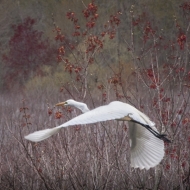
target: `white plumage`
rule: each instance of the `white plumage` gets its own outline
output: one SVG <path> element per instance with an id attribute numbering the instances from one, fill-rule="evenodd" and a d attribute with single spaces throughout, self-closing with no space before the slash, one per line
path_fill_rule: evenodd
<path id="1" fill-rule="evenodd" d="M 48 138 L 54 134 L 58 133 L 60 129 L 66 127 L 74 125 L 85 124 L 90 124 L 104 121 L 117 119 L 118 120 L 129 121 L 129 132 L 131 152 L 131 166 L 135 168 L 145 169 L 149 169 L 158 165 L 164 156 L 164 144 L 163 140 L 169 141 L 164 135 L 160 135 L 157 130 L 154 123 L 143 113 L 138 110 L 132 106 L 128 104 L 122 102 L 116 101 L 110 103 L 110 104 L 96 108 L 90 111 L 89 110 L 86 104 L 74 101 L 75 100 L 67 100 L 66 102 L 62 102 L 56 105 L 70 105 L 75 107 L 81 110 L 84 113 L 76 117 L 61 125 L 54 128 L 37 131 L 26 136 L 25 135 L 25 139 L 35 142 L 39 142 Z"/>

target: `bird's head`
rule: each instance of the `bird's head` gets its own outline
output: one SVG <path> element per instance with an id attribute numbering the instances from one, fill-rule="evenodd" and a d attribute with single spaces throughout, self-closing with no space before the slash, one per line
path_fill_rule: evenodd
<path id="1" fill-rule="evenodd" d="M 77 108 L 81 110 L 83 113 L 89 111 L 89 110 L 86 104 L 83 104 L 85 103 L 75 101 L 75 100 L 70 99 L 64 102 L 57 103 L 56 106 L 72 106 Z"/>
<path id="2" fill-rule="evenodd" d="M 77 102 L 74 100 L 70 99 L 64 102 L 57 103 L 56 106 L 75 106 Z"/>

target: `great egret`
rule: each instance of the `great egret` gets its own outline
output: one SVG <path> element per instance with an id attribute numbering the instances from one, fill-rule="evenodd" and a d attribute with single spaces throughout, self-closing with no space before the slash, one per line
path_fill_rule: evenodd
<path id="1" fill-rule="evenodd" d="M 156 128 L 154 123 L 143 113 L 134 107 L 128 104 L 118 101 L 114 101 L 107 105 L 101 106 L 90 111 L 86 104 L 72 100 L 67 100 L 67 101 L 56 104 L 57 106 L 64 105 L 68 105 L 73 106 L 81 110 L 84 113 L 80 115 L 57 127 L 43 130 L 37 131 L 26 136 L 25 135 L 25 139 L 35 142 L 39 142 L 48 138 L 54 134 L 58 133 L 61 128 L 70 126 L 74 125 L 85 124 L 90 124 L 110 120 L 115 120 L 113 119 L 124 121 L 129 121 L 129 132 L 131 152 L 131 166 L 135 168 L 146 169 L 148 170 L 149 168 L 154 167 L 160 163 L 164 156 L 164 144 L 163 140 L 167 142 L 170 142 L 165 136 L 164 134 L 159 134 Z"/>

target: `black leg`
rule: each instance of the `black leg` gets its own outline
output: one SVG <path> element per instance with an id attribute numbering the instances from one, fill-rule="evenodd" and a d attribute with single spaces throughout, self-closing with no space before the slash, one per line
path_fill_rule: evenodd
<path id="1" fill-rule="evenodd" d="M 164 134 L 161 134 L 156 131 L 153 129 L 148 125 L 146 125 L 134 120 L 132 120 L 130 121 L 141 125 L 151 132 L 153 135 L 160 139 L 161 139 L 166 142 L 170 143 L 171 141 L 165 137 L 168 135 Z"/>

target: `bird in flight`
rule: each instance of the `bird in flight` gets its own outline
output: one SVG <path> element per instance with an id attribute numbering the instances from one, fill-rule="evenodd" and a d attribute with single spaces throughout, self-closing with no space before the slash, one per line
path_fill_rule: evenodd
<path id="1" fill-rule="evenodd" d="M 90 124 L 111 120 L 128 121 L 129 128 L 129 132 L 131 156 L 131 166 L 135 168 L 146 169 L 148 170 L 152 167 L 154 167 L 160 163 L 164 156 L 164 142 L 171 142 L 167 139 L 165 134 L 160 134 L 155 127 L 155 123 L 150 120 L 146 115 L 134 107 L 128 104 L 118 101 L 114 101 L 106 105 L 98 107 L 90 111 L 85 103 L 79 102 L 71 99 L 57 104 L 55 105 L 60 106 L 73 106 L 81 110 L 84 113 L 72 119 L 61 125 L 56 127 L 43 130 L 37 131 L 26 136 L 25 135 L 25 139 L 35 142 L 38 142 L 46 139 L 59 132 L 62 128 L 75 125 Z"/>

